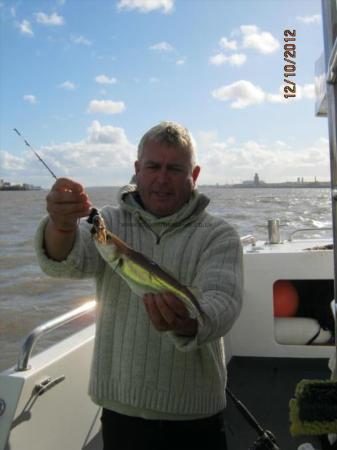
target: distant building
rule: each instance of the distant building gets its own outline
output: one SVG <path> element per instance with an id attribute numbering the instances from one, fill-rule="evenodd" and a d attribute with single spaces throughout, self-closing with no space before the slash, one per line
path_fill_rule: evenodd
<path id="1" fill-rule="evenodd" d="M 0 179 L 0 191 L 21 191 L 40 190 L 41 188 L 42 187 L 29 184 L 25 184 L 27 183 L 21 184 L 12 184 L 9 182 L 5 181 L 2 179 Z"/>
<path id="2" fill-rule="evenodd" d="M 260 179 L 258 173 L 255 173 L 254 178 L 251 180 L 244 180 L 241 184 L 247 187 L 260 187 L 260 186 L 265 184 L 265 182 L 261 180 Z"/>

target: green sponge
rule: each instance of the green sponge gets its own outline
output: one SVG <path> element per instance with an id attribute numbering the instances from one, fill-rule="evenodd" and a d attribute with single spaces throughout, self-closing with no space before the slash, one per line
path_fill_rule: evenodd
<path id="1" fill-rule="evenodd" d="M 315 380 L 302 380 L 297 385 L 295 391 L 295 399 L 290 399 L 290 420 L 291 422 L 290 431 L 293 436 L 306 435 L 322 435 L 330 433 L 337 433 L 337 381 Z"/>

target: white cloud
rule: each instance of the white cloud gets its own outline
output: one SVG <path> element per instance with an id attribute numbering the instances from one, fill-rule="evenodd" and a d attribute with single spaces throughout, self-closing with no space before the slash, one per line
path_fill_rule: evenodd
<path id="1" fill-rule="evenodd" d="M 296 18 L 298 21 L 307 25 L 316 24 L 320 24 L 321 22 L 321 15 L 319 14 L 314 14 L 316 15 L 306 16 L 297 16 Z"/>
<path id="2" fill-rule="evenodd" d="M 31 26 L 30 22 L 27 20 L 22 20 L 21 22 L 17 24 L 17 26 L 22 34 L 32 37 L 34 34 L 32 29 Z"/>
<path id="3" fill-rule="evenodd" d="M 88 113 L 92 113 L 113 114 L 117 114 L 122 112 L 126 109 L 124 102 L 122 101 L 115 102 L 110 100 L 92 100 L 89 105 L 88 109 Z"/>
<path id="4" fill-rule="evenodd" d="M 314 84 L 296 85 L 296 97 L 285 99 L 283 94 L 284 85 L 280 85 L 278 93 L 270 93 L 266 92 L 261 88 L 246 80 L 240 80 L 232 84 L 221 87 L 212 91 L 211 94 L 216 100 L 223 101 L 232 101 L 230 107 L 234 109 L 242 109 L 255 104 L 260 104 L 264 102 L 277 103 L 282 103 L 284 104 L 305 99 L 312 100 L 315 98 L 315 89 Z"/>
<path id="5" fill-rule="evenodd" d="M 158 43 L 153 45 L 148 48 L 151 50 L 152 50 L 160 52 L 170 52 L 174 50 L 172 46 L 169 43 L 165 42 L 160 42 Z"/>
<path id="6" fill-rule="evenodd" d="M 10 13 L 12 17 L 16 17 L 16 7 L 14 6 L 13 5 L 10 9 Z"/>
<path id="7" fill-rule="evenodd" d="M 213 65 L 218 65 L 216 66 L 222 65 L 228 63 L 232 66 L 239 66 L 243 65 L 246 61 L 247 59 L 246 55 L 241 53 L 236 53 L 228 56 L 222 53 L 219 53 L 210 58 L 209 63 Z"/>
<path id="8" fill-rule="evenodd" d="M 219 53 L 215 55 L 211 57 L 210 56 L 209 62 L 211 65 L 215 65 L 217 66 L 225 64 L 227 61 L 227 56 L 222 53 Z"/>
<path id="9" fill-rule="evenodd" d="M 299 99 L 303 98 L 310 99 L 315 99 L 315 85 L 313 84 L 306 84 L 302 86 L 298 85 L 299 95 Z"/>
<path id="10" fill-rule="evenodd" d="M 90 46 L 92 45 L 92 42 L 88 39 L 81 35 L 75 36 L 76 35 L 72 35 L 70 39 L 71 39 L 71 42 L 77 45 L 81 45 Z"/>
<path id="11" fill-rule="evenodd" d="M 177 60 L 176 61 L 176 65 L 184 65 L 186 61 L 184 61 L 186 60 L 182 58 Z"/>
<path id="12" fill-rule="evenodd" d="M 39 12 L 35 14 L 35 15 L 37 23 L 48 26 L 60 26 L 64 25 L 64 18 L 56 13 L 57 12 L 54 12 L 48 16 L 48 15 L 43 12 Z"/>
<path id="13" fill-rule="evenodd" d="M 25 158 L 13 155 L 6 151 L 0 151 L 0 165 L 2 169 L 2 171 L 10 171 L 23 170 L 27 167 L 26 166 Z"/>
<path id="14" fill-rule="evenodd" d="M 57 176 L 69 176 L 82 182 L 85 186 L 92 185 L 101 186 L 125 184 L 129 181 L 134 170 L 133 163 L 136 158 L 136 146 L 130 143 L 124 129 L 110 125 L 103 125 L 95 119 L 90 125 L 84 138 L 75 142 L 66 142 L 47 146 L 37 149 L 38 153 L 48 164 Z M 25 150 L 22 155 L 14 156 L 5 151 L 0 151 L 0 164 L 2 168 L 2 177 L 7 180 L 18 179 L 22 182 L 44 185 L 53 183 L 52 179 L 32 153 Z"/>
<path id="15" fill-rule="evenodd" d="M 235 36 L 237 39 L 230 40 L 226 37 L 222 37 L 219 42 L 220 50 L 219 52 L 209 58 L 209 64 L 218 66 L 226 64 L 230 64 L 232 66 L 240 66 L 246 63 L 247 57 L 244 53 L 240 52 L 233 53 L 228 55 L 228 50 L 232 52 L 243 49 L 252 49 L 263 54 L 269 54 L 275 52 L 280 46 L 278 41 L 270 32 L 262 31 L 255 25 L 241 25 L 240 28 L 232 31 L 231 36 Z"/>
<path id="16" fill-rule="evenodd" d="M 158 83 L 159 81 L 160 80 L 156 77 L 151 77 L 149 80 L 149 82 L 153 84 L 154 83 Z"/>
<path id="17" fill-rule="evenodd" d="M 240 80 L 230 85 L 224 86 L 212 91 L 212 96 L 216 99 L 221 101 L 225 101 L 232 100 L 231 107 L 235 109 L 240 109 L 245 108 L 250 105 L 262 103 L 265 99 L 265 94 L 261 88 L 252 84 L 251 82 L 244 80 Z"/>
<path id="18" fill-rule="evenodd" d="M 172 12 L 174 7 L 174 0 L 119 0 L 117 7 L 120 10 L 137 10 L 143 13 L 148 13 L 153 11 L 158 10 L 166 14 Z"/>
<path id="19" fill-rule="evenodd" d="M 64 89 L 67 90 L 72 90 L 76 89 L 77 86 L 72 82 L 67 80 L 68 81 L 66 81 L 59 85 L 59 87 Z"/>
<path id="20" fill-rule="evenodd" d="M 271 33 L 260 30 L 257 26 L 253 25 L 243 25 L 239 27 L 243 37 L 243 48 L 250 48 L 254 49 L 263 54 L 269 54 L 277 51 L 280 45 L 277 39 L 273 37 Z"/>
<path id="21" fill-rule="evenodd" d="M 233 40 L 229 41 L 226 37 L 222 37 L 219 42 L 220 47 L 227 50 L 237 50 L 238 46 L 237 41 Z"/>
<path id="22" fill-rule="evenodd" d="M 98 120 L 93 121 L 88 129 L 88 136 L 87 141 L 92 143 L 111 144 L 128 145 L 128 141 L 125 132 L 122 128 L 115 127 L 111 125 L 102 126 Z"/>
<path id="23" fill-rule="evenodd" d="M 239 142 L 232 137 L 222 141 L 218 140 L 216 133 L 212 132 L 204 132 L 203 137 L 209 137 L 201 141 L 199 132 L 198 147 L 202 149 L 199 159 L 202 169 L 200 183 L 224 182 L 241 182 L 247 179 L 253 179 L 254 173 L 258 172 L 261 179 L 268 182 L 294 180 L 298 177 L 317 177 L 322 180 L 329 178 L 329 155 L 327 139 L 322 138 L 318 139 L 309 146 L 296 144 L 278 140 L 266 143 L 254 140 Z"/>
<path id="24" fill-rule="evenodd" d="M 115 84 L 117 82 L 116 78 L 110 78 L 107 76 L 103 74 L 102 74 L 95 77 L 95 81 L 100 84 Z"/>
<path id="25" fill-rule="evenodd" d="M 32 104 L 36 104 L 37 100 L 36 96 L 34 95 L 28 94 L 23 96 L 24 101 L 25 101 Z"/>

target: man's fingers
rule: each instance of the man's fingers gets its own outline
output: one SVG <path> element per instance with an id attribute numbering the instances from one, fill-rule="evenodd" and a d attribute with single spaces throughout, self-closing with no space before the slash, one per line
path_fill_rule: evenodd
<path id="1" fill-rule="evenodd" d="M 143 300 L 148 313 L 150 319 L 153 324 L 158 331 L 166 331 L 170 329 L 171 325 L 166 321 L 158 307 L 156 298 L 156 295 L 149 293 L 150 294 L 145 294 Z"/>
<path id="2" fill-rule="evenodd" d="M 83 185 L 71 179 L 67 178 L 58 178 L 56 182 L 54 184 L 52 188 L 52 191 L 58 191 L 63 192 L 70 191 L 75 193 L 79 193 L 84 191 L 84 189 Z"/>
<path id="3" fill-rule="evenodd" d="M 165 331 L 179 329 L 183 326 L 185 322 L 190 320 L 188 311 L 181 301 L 172 294 L 171 293 L 153 294 L 148 294 L 144 295 L 144 301 L 150 320 L 158 331 Z"/>
<path id="4" fill-rule="evenodd" d="M 169 305 L 165 299 L 165 294 L 161 295 L 156 296 L 155 301 L 159 312 L 164 319 L 167 323 L 168 324 L 173 327 L 174 326 L 176 322 L 176 317 L 177 319 L 175 312 L 171 309 Z"/>
<path id="5" fill-rule="evenodd" d="M 198 323 L 196 319 L 191 319 L 186 308 L 178 310 L 183 316 L 177 314 L 171 307 L 173 303 L 173 298 L 176 302 L 180 301 L 172 293 L 156 294 L 150 294 L 145 294 L 143 298 L 146 309 L 150 319 L 155 328 L 159 331 L 167 331 L 171 330 L 183 336 L 195 336 L 198 330 Z"/>
<path id="6" fill-rule="evenodd" d="M 170 309 L 173 313 L 183 319 L 189 318 L 189 313 L 186 307 L 182 301 L 171 293 L 163 293 L 162 296 L 163 301 Z"/>
<path id="7" fill-rule="evenodd" d="M 90 213 L 90 209 L 91 205 L 88 203 L 74 203 L 76 204 L 70 203 L 66 203 L 68 204 L 57 204 L 47 205 L 47 210 L 50 215 L 61 216 L 70 216 L 87 215 Z"/>
<path id="8" fill-rule="evenodd" d="M 51 219 L 55 226 L 61 229 L 66 229 L 69 227 L 74 227 L 79 219 L 89 215 L 92 205 L 81 184 L 67 178 L 59 178 L 55 183 L 46 198 L 47 202 L 47 210 Z"/>
<path id="9" fill-rule="evenodd" d="M 87 203 L 91 204 L 89 198 L 85 192 L 79 193 L 75 193 L 68 191 L 63 192 L 57 191 L 50 191 L 46 197 L 47 203 L 58 204 L 68 204 L 66 203 L 72 204 Z"/>

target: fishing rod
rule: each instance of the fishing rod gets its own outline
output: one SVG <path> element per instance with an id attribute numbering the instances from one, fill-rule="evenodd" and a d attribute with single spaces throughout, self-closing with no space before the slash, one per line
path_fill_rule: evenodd
<path id="1" fill-rule="evenodd" d="M 271 431 L 265 429 L 259 424 L 257 420 L 244 404 L 239 400 L 227 386 L 226 391 L 229 396 L 232 400 L 237 408 L 245 419 L 258 435 L 258 439 L 254 443 L 248 450 L 280 450 L 275 437 Z"/>
<path id="2" fill-rule="evenodd" d="M 24 137 L 18 130 L 17 128 L 13 128 L 14 132 L 19 136 L 21 137 L 25 144 L 35 155 L 46 168 L 55 179 L 57 180 L 57 178 L 55 174 L 43 160 L 36 151 Z"/>

